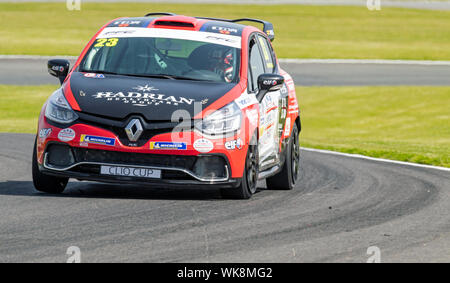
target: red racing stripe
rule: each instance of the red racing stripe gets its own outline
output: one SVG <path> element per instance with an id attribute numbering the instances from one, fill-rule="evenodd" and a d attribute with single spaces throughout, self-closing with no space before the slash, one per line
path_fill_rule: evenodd
<path id="1" fill-rule="evenodd" d="M 63 88 L 63 92 L 65 96 L 65 97 L 73 110 L 80 111 L 82 111 L 81 110 L 71 90 L 70 83 L 70 77 L 64 84 Z"/>

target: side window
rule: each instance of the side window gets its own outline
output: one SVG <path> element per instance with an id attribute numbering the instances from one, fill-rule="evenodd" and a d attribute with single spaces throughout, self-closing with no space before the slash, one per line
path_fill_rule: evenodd
<path id="1" fill-rule="evenodd" d="M 250 42 L 249 51 L 250 60 L 249 72 L 250 70 L 249 79 L 249 86 L 251 89 L 251 91 L 255 91 L 258 87 L 257 81 L 259 76 L 260 75 L 265 73 L 265 70 L 259 46 L 255 38 L 253 38 Z"/>
<path id="2" fill-rule="evenodd" d="M 264 62 L 267 72 L 268 73 L 273 73 L 275 65 L 273 59 L 271 48 L 271 47 L 267 41 L 267 39 L 260 35 L 258 35 L 258 39 L 261 46 L 263 52 Z"/>

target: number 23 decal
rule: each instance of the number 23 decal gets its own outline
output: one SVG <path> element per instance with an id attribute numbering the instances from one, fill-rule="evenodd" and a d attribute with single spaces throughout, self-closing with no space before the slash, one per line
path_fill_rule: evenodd
<path id="1" fill-rule="evenodd" d="M 101 38 L 96 40 L 96 45 L 95 43 L 94 47 L 105 47 L 103 46 L 109 47 L 113 47 L 117 45 L 119 39 L 117 38 L 108 38 L 110 39 L 105 38 Z"/>

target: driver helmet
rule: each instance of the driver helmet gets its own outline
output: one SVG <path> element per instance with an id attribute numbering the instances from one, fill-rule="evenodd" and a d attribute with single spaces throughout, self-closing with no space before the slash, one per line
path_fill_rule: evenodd
<path id="1" fill-rule="evenodd" d="M 233 50 L 229 49 L 226 50 L 222 49 L 216 49 L 212 52 L 211 56 L 212 58 L 216 63 L 214 69 L 214 70 L 218 75 L 222 77 L 225 82 L 232 82 L 234 77 L 234 66 L 233 68 L 234 61 Z"/>

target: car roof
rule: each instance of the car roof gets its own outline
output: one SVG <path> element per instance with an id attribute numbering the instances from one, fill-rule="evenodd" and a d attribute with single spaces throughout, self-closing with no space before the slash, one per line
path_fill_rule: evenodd
<path id="1" fill-rule="evenodd" d="M 130 27 L 153 28 L 164 28 L 190 30 L 226 34 L 230 35 L 241 36 L 244 29 L 250 27 L 258 30 L 257 28 L 248 25 L 240 24 L 240 22 L 251 22 L 264 25 L 262 30 L 272 42 L 274 39 L 274 32 L 272 23 L 265 21 L 256 19 L 246 18 L 232 20 L 200 17 L 192 17 L 167 13 L 150 13 L 143 17 L 131 17 L 121 18 L 111 21 L 106 27 Z"/>

